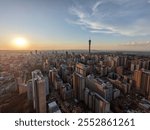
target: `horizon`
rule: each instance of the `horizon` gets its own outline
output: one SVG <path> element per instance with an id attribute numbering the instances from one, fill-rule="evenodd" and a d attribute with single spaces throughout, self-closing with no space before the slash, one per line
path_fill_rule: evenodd
<path id="1" fill-rule="evenodd" d="M 44 49 L 46 50 L 34 49 L 36 50 L 30 49 L 32 50 L 0 50 L 1 51 L 30 51 L 28 52 L 35 51 L 80 51 L 89 52 L 89 50 L 87 49 L 59 49 L 61 50 L 57 49 L 53 50 L 47 49 L 49 50 Z M 95 49 L 91 50 L 92 53 L 93 51 L 93 53 L 97 51 L 104 52 L 137 52 L 150 53 L 150 51 L 146 50 L 148 51 L 138 50 L 95 50 L 97 49 L 93 50 Z"/>
<path id="2" fill-rule="evenodd" d="M 1 27 L 0 36 L 0 50 L 78 50 L 84 50 L 88 49 L 88 40 L 91 38 L 92 42 L 91 46 L 92 50 L 109 51 L 143 51 L 148 52 L 150 49 L 150 28 L 149 26 L 150 16 L 148 12 L 150 12 L 150 0 L 126 0 L 122 1 L 118 0 L 82 0 L 84 1 L 76 0 L 21 0 L 0 0 L 0 16 L 1 20 L 0 29 Z"/>

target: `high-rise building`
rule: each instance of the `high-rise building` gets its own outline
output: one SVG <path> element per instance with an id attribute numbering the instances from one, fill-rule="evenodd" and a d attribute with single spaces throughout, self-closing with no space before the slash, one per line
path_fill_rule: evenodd
<path id="1" fill-rule="evenodd" d="M 74 71 L 73 78 L 73 89 L 74 97 L 79 100 L 84 100 L 84 95 L 83 92 L 84 94 L 85 84 L 85 80 L 88 73 L 87 74 L 88 70 L 88 66 L 80 63 L 78 63 L 77 65 L 76 63 L 75 73 Z"/>
<path id="2" fill-rule="evenodd" d="M 55 87 L 56 83 L 56 78 L 58 74 L 57 69 L 55 68 L 51 69 L 53 70 L 49 70 L 49 84 L 51 87 Z"/>
<path id="3" fill-rule="evenodd" d="M 115 57 L 114 58 L 116 68 L 118 66 L 126 66 L 127 64 L 127 57 L 123 56 L 117 56 Z"/>
<path id="4" fill-rule="evenodd" d="M 141 81 L 141 90 L 146 97 L 150 97 L 150 71 L 144 71 L 142 72 Z"/>
<path id="5" fill-rule="evenodd" d="M 49 81 L 47 76 L 44 77 L 45 82 L 46 94 L 46 96 L 49 95 Z"/>
<path id="6" fill-rule="evenodd" d="M 53 88 L 55 85 L 57 72 L 57 69 L 55 67 L 52 72 L 52 82 Z"/>
<path id="7" fill-rule="evenodd" d="M 99 78 L 95 78 L 90 75 L 89 75 L 86 80 L 86 87 L 95 92 L 96 93 L 97 93 L 101 96 L 108 101 L 111 101 L 112 99 L 113 92 L 113 88 L 112 84 L 108 82 L 104 82 L 103 80 Z"/>
<path id="8" fill-rule="evenodd" d="M 75 69 L 75 73 L 76 71 L 79 75 L 80 74 L 85 77 L 88 75 L 89 66 L 87 65 L 85 65 L 81 63 L 77 63 Z"/>
<path id="9" fill-rule="evenodd" d="M 88 106 L 89 108 L 89 110 L 90 108 L 93 112 L 95 108 L 95 92 L 90 92 L 88 96 L 89 98 L 88 97 L 89 101 Z"/>
<path id="10" fill-rule="evenodd" d="M 28 81 L 27 82 L 27 94 L 28 100 L 33 100 L 33 94 L 32 83 L 32 79 Z"/>
<path id="11" fill-rule="evenodd" d="M 99 95 L 96 93 L 95 96 L 95 111 L 93 112 L 100 113 L 106 113 L 110 112 L 110 103 L 103 98 Z"/>
<path id="12" fill-rule="evenodd" d="M 73 94 L 73 91 L 71 85 L 69 83 L 65 83 L 67 84 L 62 84 L 64 85 L 60 86 L 60 95 L 63 100 L 71 99 Z"/>
<path id="13" fill-rule="evenodd" d="M 135 70 L 134 72 L 134 76 L 135 86 L 137 90 L 140 90 L 141 84 L 141 82 L 142 70 Z"/>
<path id="14" fill-rule="evenodd" d="M 84 101 L 86 106 L 88 106 L 89 98 L 89 94 L 90 90 L 87 88 L 85 88 L 84 95 Z"/>
<path id="15" fill-rule="evenodd" d="M 23 82 L 22 78 L 18 77 L 17 80 L 17 84 L 19 92 L 19 94 L 22 94 L 27 92 L 27 85 L 24 83 Z"/>
<path id="16" fill-rule="evenodd" d="M 85 85 L 85 77 L 82 76 L 82 75 L 75 72 L 73 75 L 73 89 L 74 97 L 79 100 L 84 100 L 84 94 L 83 96 Z"/>
<path id="17" fill-rule="evenodd" d="M 142 70 L 144 69 L 140 70 L 135 70 L 134 73 L 134 77 L 135 85 L 138 90 L 140 90 L 140 92 L 148 98 L 150 98 L 150 71 L 146 70 Z"/>
<path id="18" fill-rule="evenodd" d="M 33 106 L 36 112 L 41 113 L 45 113 L 46 111 L 46 83 L 44 78 L 40 70 L 36 70 L 32 72 L 32 80 L 33 96 Z"/>
<path id="19" fill-rule="evenodd" d="M 101 113 L 109 112 L 110 110 L 110 103 L 102 97 L 97 93 L 93 91 L 89 90 L 91 89 L 85 88 L 84 95 L 84 100 L 85 104 L 92 112 Z"/>

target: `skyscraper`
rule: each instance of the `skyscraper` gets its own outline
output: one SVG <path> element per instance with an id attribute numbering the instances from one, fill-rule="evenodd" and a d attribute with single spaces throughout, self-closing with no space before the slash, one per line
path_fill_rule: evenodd
<path id="1" fill-rule="evenodd" d="M 89 67 L 86 65 L 79 63 L 77 65 L 76 63 L 75 73 L 73 75 L 73 87 L 74 97 L 79 100 L 83 100 L 82 101 L 84 100 L 84 95 L 83 95 L 85 87 L 85 80 L 87 75 L 88 69 Z"/>
<path id="2" fill-rule="evenodd" d="M 137 90 L 140 90 L 141 84 L 141 82 L 142 70 L 135 70 L 134 72 L 134 76 L 135 86 Z"/>
<path id="3" fill-rule="evenodd" d="M 150 98 L 150 71 L 145 70 L 141 69 L 143 70 L 135 70 L 134 73 L 134 79 L 136 88 L 141 91 L 142 95 L 143 94 L 148 98 Z"/>
<path id="4" fill-rule="evenodd" d="M 141 90 L 146 97 L 150 97 L 150 71 L 143 71 L 141 79 Z"/>
<path id="5" fill-rule="evenodd" d="M 46 83 L 44 78 L 40 70 L 36 70 L 32 72 L 32 81 L 33 97 L 33 106 L 36 112 L 41 113 L 45 113 L 46 111 Z"/>

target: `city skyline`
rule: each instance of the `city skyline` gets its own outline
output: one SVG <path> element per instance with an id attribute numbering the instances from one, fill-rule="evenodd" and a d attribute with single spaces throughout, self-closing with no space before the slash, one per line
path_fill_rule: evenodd
<path id="1" fill-rule="evenodd" d="M 91 50 L 113 50 L 142 51 L 149 51 L 150 45 L 150 38 L 149 40 L 150 32 L 149 23 L 150 17 L 149 13 L 150 9 L 150 0 L 123 0 L 125 1 L 119 0 L 58 0 L 12 0 L 0 0 L 0 16 L 1 20 L 0 29 L 1 27 L 0 36 L 0 50 L 35 50 L 33 49 L 42 50 L 51 50 L 74 49 L 88 49 L 88 43 L 89 37 L 92 41 Z M 21 42 L 21 45 L 17 43 Z M 21 40 L 17 39 L 22 38 Z"/>

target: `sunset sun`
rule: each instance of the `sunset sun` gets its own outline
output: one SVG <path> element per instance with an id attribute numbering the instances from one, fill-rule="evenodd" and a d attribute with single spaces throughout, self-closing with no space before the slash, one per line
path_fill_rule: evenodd
<path id="1" fill-rule="evenodd" d="M 17 37 L 19 38 L 15 38 L 13 44 L 14 42 L 15 47 L 22 49 L 26 49 L 28 47 L 28 43 L 26 39 L 21 37 Z"/>

